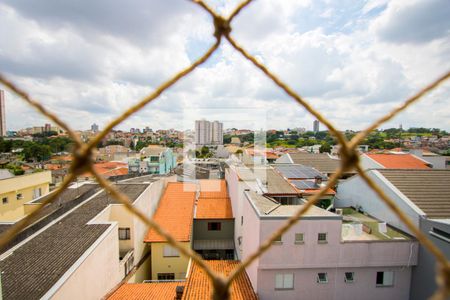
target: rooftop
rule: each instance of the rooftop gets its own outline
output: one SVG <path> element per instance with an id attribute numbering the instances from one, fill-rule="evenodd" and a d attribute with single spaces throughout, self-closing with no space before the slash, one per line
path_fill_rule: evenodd
<path id="1" fill-rule="evenodd" d="M 168 299 L 174 299 L 176 295 L 176 290 L 177 286 L 185 286 L 185 282 L 181 281 L 179 282 L 158 282 L 146 283 L 124 284 L 119 287 L 108 299 L 111 300 L 148 300 L 159 299 L 163 300 Z"/>
<path id="2" fill-rule="evenodd" d="M 315 168 L 299 164 L 279 164 L 274 166 L 275 169 L 286 178 L 291 179 L 314 179 L 319 176 L 320 177 L 326 180 L 326 176 L 325 176 L 317 170 Z"/>
<path id="3" fill-rule="evenodd" d="M 409 154 L 365 154 L 372 159 L 386 168 L 397 169 L 429 169 L 429 163 L 426 162 L 413 155 Z"/>
<path id="4" fill-rule="evenodd" d="M 231 205 L 230 198 L 199 198 L 197 204 L 195 219 L 232 219 L 233 217 Z"/>
<path id="5" fill-rule="evenodd" d="M 226 180 L 205 179 L 207 180 L 201 180 L 199 181 L 200 185 L 200 198 L 226 198 L 228 197 L 228 193 L 226 184 Z"/>
<path id="6" fill-rule="evenodd" d="M 376 240 L 410 240 L 409 236 L 390 226 L 368 215 L 359 212 L 352 208 L 343 208 L 343 221 L 341 234 L 344 241 L 353 241 Z"/>
<path id="7" fill-rule="evenodd" d="M 264 196 L 256 193 L 252 191 L 247 191 L 248 198 L 257 210 L 259 216 L 274 216 L 285 217 L 287 218 L 295 214 L 304 204 L 294 205 L 283 205 L 279 203 L 275 200 L 269 197 Z M 329 217 L 340 218 L 340 216 L 328 211 L 315 206 L 311 206 L 306 212 L 303 216 L 310 217 Z"/>
<path id="8" fill-rule="evenodd" d="M 156 222 L 172 236 L 178 241 L 183 242 L 190 241 L 191 237 L 194 208 L 194 204 L 196 197 L 196 185 L 191 183 L 173 182 L 169 182 L 163 195 L 160 200 L 153 219 Z M 144 241 L 145 242 L 164 242 L 167 240 L 158 234 L 154 229 L 150 229 Z"/>
<path id="9" fill-rule="evenodd" d="M 396 169 L 379 169 L 378 171 L 410 200 L 425 213 L 428 218 L 450 218 L 450 170 L 426 169 L 410 169 L 406 170 Z"/>
<path id="10" fill-rule="evenodd" d="M 336 169 L 340 167 L 340 160 L 331 157 L 325 153 L 315 154 L 317 153 L 308 153 L 300 152 L 298 153 L 292 153 L 288 154 L 291 158 L 294 164 L 300 164 L 306 166 L 312 167 L 321 172 L 327 174 L 334 173 Z M 354 173 L 353 171 L 346 173 Z"/>
<path id="11" fill-rule="evenodd" d="M 277 194 L 281 195 L 286 194 L 298 194 L 298 192 L 279 174 L 273 169 L 268 167 L 257 168 L 237 167 L 237 173 L 240 180 L 245 181 L 257 181 L 261 182 L 263 186 L 260 188 L 263 188 L 265 193 L 270 194 Z"/>
<path id="12" fill-rule="evenodd" d="M 210 280 L 204 270 L 194 263 L 189 273 L 182 299 L 187 300 L 193 299 L 198 300 L 207 300 L 211 299 L 212 288 Z M 235 300 L 245 300 L 258 299 L 253 289 L 250 281 L 246 272 L 242 272 L 232 283 L 230 289 L 230 299 Z M 210 260 L 205 261 L 213 271 L 228 276 L 234 269 L 238 267 L 240 263 L 239 261 L 225 260 Z"/>
<path id="13" fill-rule="evenodd" d="M 3 299 L 38 299 L 44 296 L 47 292 L 74 264 L 85 252 L 111 225 L 107 224 L 86 224 L 111 203 L 118 203 L 108 194 L 103 192 L 89 200 L 54 224 L 13 251 L 10 255 L 5 257 L 0 263 Z M 134 201 L 149 185 L 132 185 L 120 184 L 116 187 Z"/>

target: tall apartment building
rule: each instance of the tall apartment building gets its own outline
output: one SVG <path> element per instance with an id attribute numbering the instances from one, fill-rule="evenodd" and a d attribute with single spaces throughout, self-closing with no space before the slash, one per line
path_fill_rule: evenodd
<path id="1" fill-rule="evenodd" d="M 314 120 L 313 125 L 313 132 L 317 133 L 318 131 L 319 133 L 319 122 L 318 120 Z"/>
<path id="2" fill-rule="evenodd" d="M 195 145 L 223 145 L 223 123 L 216 121 L 212 122 L 205 120 L 195 120 Z"/>
<path id="3" fill-rule="evenodd" d="M 4 91 L 2 90 L 0 90 L 0 136 L 6 136 L 6 127 L 5 110 L 5 104 Z"/>

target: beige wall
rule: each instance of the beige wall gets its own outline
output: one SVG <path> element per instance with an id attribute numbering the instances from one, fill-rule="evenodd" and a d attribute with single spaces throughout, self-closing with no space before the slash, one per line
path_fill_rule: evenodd
<path id="1" fill-rule="evenodd" d="M 10 178 L 6 179 L 0 180 L 0 221 L 7 222 L 15 221 L 25 216 L 30 211 L 24 209 L 23 205 L 28 202 L 34 199 L 34 191 L 41 189 L 41 196 L 49 193 L 49 185 L 51 181 L 51 171 L 44 171 Z M 8 202 L 4 205 L 2 199 L 7 197 Z M 18 194 L 22 194 L 21 199 L 17 199 Z"/>
<path id="2" fill-rule="evenodd" d="M 48 294 L 43 297 L 49 296 L 53 299 L 62 299 L 67 300 L 74 299 L 100 299 L 120 282 L 123 277 L 123 270 L 119 268 L 118 235 L 117 224 L 113 224 L 97 242 L 99 244 L 95 244 L 71 267 L 74 268 L 73 272 L 67 279 L 63 277 L 59 280 L 63 280 L 61 287 L 52 295 L 50 290 Z M 57 285 L 54 285 L 55 290 Z"/>
<path id="3" fill-rule="evenodd" d="M 152 280 L 157 280 L 158 276 L 156 275 L 159 273 L 175 273 L 175 279 L 185 279 L 188 266 L 189 262 L 189 257 L 182 255 L 178 257 L 164 257 L 163 252 L 164 246 L 170 245 L 167 243 L 151 243 L 151 253 Z M 182 244 L 185 249 L 189 249 L 191 246 L 190 242 L 183 242 Z"/>

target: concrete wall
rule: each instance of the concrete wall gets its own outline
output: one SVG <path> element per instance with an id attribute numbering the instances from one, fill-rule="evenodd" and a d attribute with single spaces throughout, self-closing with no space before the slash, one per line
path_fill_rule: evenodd
<path id="1" fill-rule="evenodd" d="M 411 273 L 411 268 L 401 268 L 396 267 L 392 268 L 344 268 L 340 269 L 332 268 L 306 269 L 258 270 L 259 279 L 258 290 L 258 295 L 261 300 L 270 299 L 279 299 L 288 300 L 293 299 L 313 299 L 317 300 L 340 299 L 344 300 L 351 299 L 371 299 L 376 300 L 381 299 L 394 300 L 409 299 L 409 293 Z M 289 290 L 275 290 L 275 277 L 277 273 L 289 273 L 294 274 L 294 288 Z M 376 273 L 379 271 L 394 271 L 394 285 L 390 287 L 376 287 Z M 317 273 L 322 272 L 327 273 L 328 283 L 317 283 Z M 344 279 L 345 272 L 354 272 L 354 283 L 346 283 Z"/>
<path id="2" fill-rule="evenodd" d="M 186 274 L 189 261 L 189 257 L 180 254 L 180 257 L 164 257 L 163 252 L 164 246 L 169 245 L 168 243 L 151 243 L 151 256 L 152 280 L 157 280 L 158 276 L 156 275 L 159 273 L 175 273 L 175 279 L 185 279 Z M 191 248 L 190 242 L 183 242 L 182 244 L 184 248 L 188 249 Z"/>
<path id="3" fill-rule="evenodd" d="M 53 299 L 100 299 L 114 287 L 119 283 L 123 276 L 123 270 L 119 269 L 118 234 L 117 224 L 112 224 L 110 228 L 105 233 L 72 267 L 60 280 L 65 280 L 59 288 L 55 286 L 46 294 Z M 74 272 L 69 275 L 72 270 Z M 64 276 L 68 276 L 67 280 Z"/>
<path id="4" fill-rule="evenodd" d="M 23 207 L 24 204 L 34 199 L 34 190 L 38 190 L 41 189 L 41 196 L 45 195 L 49 193 L 49 185 L 51 182 L 51 171 L 45 171 L 43 172 L 33 173 L 0 180 L 0 221 L 9 222 L 17 220 L 25 216 L 25 211 Z M 3 198 L 8 198 L 8 202 L 4 205 L 2 201 Z M 22 194 L 22 199 L 17 199 L 18 193 Z"/>
<path id="5" fill-rule="evenodd" d="M 430 298 L 437 288 L 436 281 L 436 261 L 434 257 L 427 249 L 422 246 L 420 246 L 418 262 L 417 266 L 413 268 L 411 290 L 411 300 L 418 300 Z M 420 228 L 427 236 L 444 254 L 450 260 L 450 242 L 443 240 L 429 233 L 434 227 L 450 234 L 450 223 L 445 221 L 421 219 Z"/>
<path id="6" fill-rule="evenodd" d="M 361 206 L 364 211 L 377 218 L 386 222 L 395 227 L 400 229 L 405 232 L 412 234 L 410 231 L 371 189 L 366 184 L 357 174 L 349 179 L 340 182 L 334 202 L 334 206 L 337 207 Z M 422 213 L 413 203 L 388 181 L 376 170 L 367 171 L 367 175 L 374 180 L 375 183 L 384 190 L 384 191 L 415 224 L 419 227 L 419 217 Z"/>
<path id="7" fill-rule="evenodd" d="M 263 240 L 260 236 L 261 234 L 261 224 L 260 220 L 256 215 L 253 210 L 253 208 L 247 199 L 243 203 L 243 219 L 241 247 L 242 251 L 242 260 L 244 260 L 256 251 Z M 258 292 L 259 283 L 258 276 L 258 268 L 260 261 L 261 257 L 259 257 L 251 264 L 245 269 L 247 273 L 255 291 Z"/>
<path id="8" fill-rule="evenodd" d="M 365 154 L 362 154 L 360 157 L 360 161 L 361 165 L 364 170 L 369 169 L 385 168 L 384 167 L 384 166 L 378 163 L 374 160 L 369 157 Z"/>
<path id="9" fill-rule="evenodd" d="M 207 220 L 194 219 L 193 236 L 194 240 L 210 240 L 229 239 L 233 239 L 234 233 L 234 220 L 213 219 Z M 221 222 L 221 231 L 208 231 L 208 222 Z"/>

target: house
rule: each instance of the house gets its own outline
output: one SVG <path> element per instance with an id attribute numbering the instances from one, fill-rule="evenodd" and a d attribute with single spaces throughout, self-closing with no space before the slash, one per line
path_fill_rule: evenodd
<path id="1" fill-rule="evenodd" d="M 109 145 L 99 149 L 96 156 L 96 159 L 102 161 L 122 161 L 130 157 L 138 157 L 139 153 L 130 150 L 130 148 L 120 145 Z"/>
<path id="2" fill-rule="evenodd" d="M 447 167 L 447 161 L 448 157 L 439 155 L 435 153 L 421 149 L 411 149 L 409 152 L 419 158 L 426 161 L 433 166 L 432 167 L 432 168 L 439 169 L 446 169 Z"/>
<path id="3" fill-rule="evenodd" d="M 198 198 L 194 217 L 193 236 L 193 249 L 205 259 L 234 259 L 235 255 L 234 238 L 234 220 L 230 201 L 225 180 L 200 180 L 200 193 Z"/>
<path id="4" fill-rule="evenodd" d="M 133 269 L 136 280 L 141 280 L 149 270 L 136 270 L 135 265 L 149 266 L 144 262 L 149 250 L 142 241 L 147 233 L 147 226 L 136 217 L 128 212 L 125 207 L 96 185 L 75 185 L 65 191 L 54 207 L 24 231 L 28 235 L 0 255 L 0 264 L 3 299 L 99 299 L 121 282 Z M 131 181 L 115 184 L 117 188 L 131 199 L 133 207 L 151 216 L 158 203 L 159 197 L 169 179 L 156 180 L 147 179 L 147 184 L 140 181 Z"/>
<path id="5" fill-rule="evenodd" d="M 127 175 L 128 173 L 128 167 L 127 163 L 119 162 L 107 161 L 109 162 L 94 163 L 93 167 L 99 174 L 106 178 Z M 90 172 L 86 172 L 86 173 L 81 175 L 80 177 L 85 179 L 86 180 L 90 180 L 94 178 L 94 177 Z"/>
<path id="6" fill-rule="evenodd" d="M 141 159 L 130 159 L 128 165 L 129 171 L 133 173 L 154 174 L 167 174 L 171 172 L 176 166 L 176 156 L 174 156 L 172 149 L 153 145 L 144 148 L 140 151 Z"/>
<path id="7" fill-rule="evenodd" d="M 247 165 L 263 165 L 271 163 L 274 163 L 277 158 L 278 158 L 278 155 L 274 153 L 271 149 L 264 149 L 246 148 L 248 149 L 244 149 L 243 153 L 242 162 Z"/>
<path id="8" fill-rule="evenodd" d="M 205 300 L 209 299 L 213 289 L 210 280 L 206 274 L 197 264 L 193 263 L 190 267 L 188 274 L 187 280 L 180 280 L 160 282 L 147 282 L 136 284 L 123 284 L 115 291 L 111 295 L 107 300 L 141 300 L 166 299 Z M 256 300 L 257 296 L 254 292 L 247 274 L 243 271 L 232 283 L 230 287 L 230 300 Z M 209 260 L 205 263 L 215 272 L 228 277 L 232 271 L 240 265 L 239 261 L 227 260 Z"/>
<path id="9" fill-rule="evenodd" d="M 310 167 L 314 168 L 326 176 L 331 177 L 336 171 L 340 166 L 340 159 L 335 157 L 331 157 L 328 153 L 311 153 L 299 152 L 297 153 L 287 153 L 283 155 L 275 161 L 275 164 L 299 164 Z M 356 171 L 350 170 L 343 174 L 342 178 L 347 178 L 354 175 Z"/>
<path id="10" fill-rule="evenodd" d="M 50 171 L 43 171 L 23 175 L 6 178 L 0 180 L 0 197 L 1 201 L 0 206 L 0 221 L 5 222 L 13 222 L 25 216 L 29 213 L 24 206 L 24 204 L 49 193 L 49 187 L 52 180 Z"/>
<path id="11" fill-rule="evenodd" d="M 389 169 L 367 170 L 366 173 L 394 202 L 433 243 L 450 259 L 450 170 L 428 169 Z M 367 185 L 363 181 L 358 175 L 339 185 L 335 202 L 336 207 L 354 206 L 376 217 L 383 219 L 389 224 L 398 228 L 409 234 L 413 234 Z M 428 299 L 436 289 L 435 274 L 435 257 L 420 245 L 418 264 L 412 271 L 411 299 Z"/>
<path id="12" fill-rule="evenodd" d="M 418 243 L 414 238 L 390 226 L 385 227 L 384 222 L 371 216 L 362 214 L 352 208 L 341 209 L 339 215 L 312 205 L 304 214 L 296 224 L 276 239 L 266 253 L 256 259 L 246 270 L 253 287 L 261 299 L 409 299 L 410 282 L 412 267 L 417 264 Z M 245 197 L 243 202 L 242 259 L 244 260 L 254 253 L 267 239 L 305 204 L 284 205 L 272 198 L 250 190 L 244 192 Z"/>
<path id="13" fill-rule="evenodd" d="M 161 199 L 153 219 L 156 222 L 167 232 L 187 249 L 191 249 L 194 211 L 194 207 L 197 191 L 197 185 L 190 183 L 171 182 L 167 186 Z M 143 240 L 151 248 L 151 279 L 156 280 L 162 280 L 185 279 L 187 270 L 190 259 L 179 253 L 179 251 L 168 244 L 166 239 L 158 234 L 154 229 L 150 229 Z"/>
<path id="14" fill-rule="evenodd" d="M 365 153 L 360 156 L 361 165 L 363 169 L 378 169 L 382 168 L 399 169 L 428 169 L 432 167 L 432 164 L 414 155 L 401 153 L 400 154 L 374 153 Z"/>

